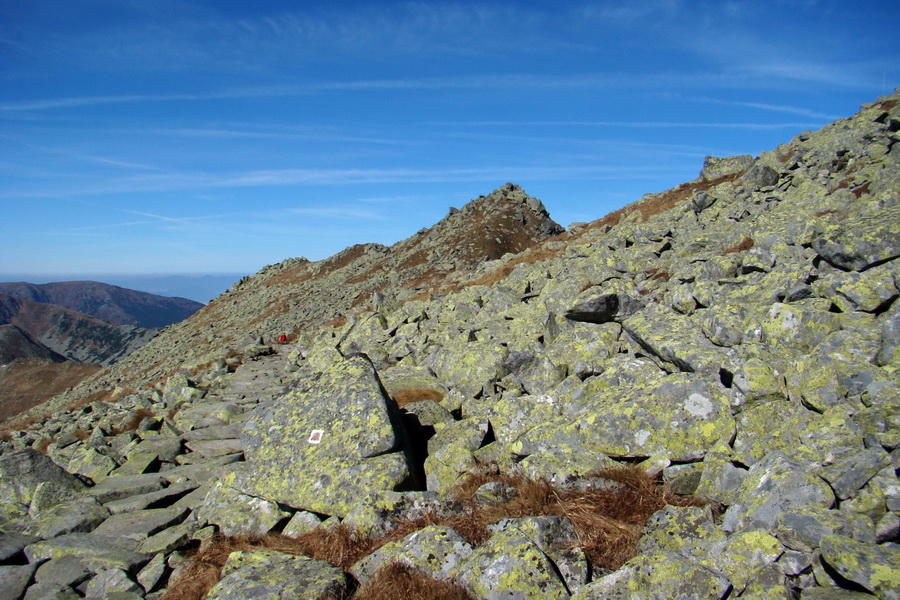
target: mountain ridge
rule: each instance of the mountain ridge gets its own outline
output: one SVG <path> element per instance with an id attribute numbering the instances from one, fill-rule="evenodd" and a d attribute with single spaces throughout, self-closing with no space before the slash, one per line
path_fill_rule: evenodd
<path id="1" fill-rule="evenodd" d="M 11 325 L 26 333 L 31 340 L 40 344 L 56 355 L 78 362 L 87 362 L 107 366 L 144 344 L 155 335 L 155 330 L 125 325 L 116 325 L 91 316 L 51 304 L 35 302 L 0 294 L 0 325 Z"/>
<path id="2" fill-rule="evenodd" d="M 56 305 L 113 323 L 152 329 L 157 329 L 186 318 L 201 308 L 203 304 L 184 298 L 169 298 L 95 281 L 68 281 L 42 284 L 33 284 L 25 282 L 0 282 L 0 293 L 30 301 Z"/>

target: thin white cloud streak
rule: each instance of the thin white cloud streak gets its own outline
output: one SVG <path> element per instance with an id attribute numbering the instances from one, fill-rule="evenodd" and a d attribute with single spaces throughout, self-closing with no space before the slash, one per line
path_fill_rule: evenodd
<path id="1" fill-rule="evenodd" d="M 100 196 L 106 194 L 144 193 L 206 189 L 291 187 L 298 186 L 331 186 L 394 183 L 502 182 L 512 180 L 554 180 L 583 179 L 610 180 L 637 179 L 661 172 L 658 166 L 637 167 L 633 166 L 576 166 L 554 167 L 518 165 L 460 169 L 293 169 L 255 171 L 234 175 L 193 175 L 177 174 L 126 178 L 80 187 L 70 182 L 63 188 L 39 188 L 8 190 L 0 193 L 0 198 L 25 199 L 69 199 L 80 196 Z M 125 211 L 137 215 L 166 220 L 166 217 L 135 211 Z M 186 220 L 169 218 L 170 222 L 188 226 Z"/>
<path id="2" fill-rule="evenodd" d="M 370 210 L 358 209 L 346 207 L 326 208 L 297 208 L 287 209 L 288 213 L 344 220 L 350 220 L 385 221 L 389 219 L 385 216 Z"/>
<path id="3" fill-rule="evenodd" d="M 59 234 L 74 233 L 78 233 L 122 228 L 134 226 L 142 226 L 151 223 L 151 221 L 144 220 L 140 221 L 131 221 L 127 222 L 101 225 L 75 227 L 67 228 L 66 230 L 55 232 Z"/>
<path id="4" fill-rule="evenodd" d="M 410 141 L 386 138 L 355 136 L 335 135 L 324 133 L 285 133 L 228 129 L 177 128 L 179 129 L 150 129 L 139 133 L 179 137 L 194 138 L 252 139 L 270 139 L 301 140 L 323 142 L 367 143 L 385 145 L 411 146 L 416 144 Z M 285 126 L 277 126 L 282 129 L 289 128 Z"/>
<path id="5" fill-rule="evenodd" d="M 746 123 L 734 122 L 730 123 L 702 122 L 681 122 L 671 121 L 667 122 L 651 121 L 465 121 L 451 122 L 429 122 L 430 125 L 453 126 L 512 126 L 516 127 L 529 126 L 568 126 L 601 127 L 648 128 L 712 128 L 761 130 L 778 129 L 798 129 L 821 126 L 822 122 L 812 123 L 793 122 L 785 123 Z"/>
<path id="6" fill-rule="evenodd" d="M 67 108 L 138 102 L 166 102 L 184 100 L 202 100 L 220 96 L 212 95 L 175 94 L 163 95 L 142 95 L 129 94 L 125 95 L 105 96 L 88 96 L 25 100 L 0 103 L 0 111 L 14 112 L 19 111 L 39 111 L 63 108 Z"/>
<path id="7" fill-rule="evenodd" d="M 786 105 L 778 105 L 765 103 L 727 100 L 705 96 L 686 96 L 675 94 L 668 94 L 663 96 L 681 100 L 692 101 L 718 105 L 751 108 L 766 111 L 797 115 L 821 120 L 824 122 L 829 122 L 841 117 L 838 115 L 830 114 L 806 108 Z"/>
<path id="8" fill-rule="evenodd" d="M 302 96 L 332 92 L 415 91 L 433 91 L 471 89 L 475 90 L 520 89 L 557 90 L 573 89 L 592 90 L 615 89 L 620 91 L 627 88 L 650 91 L 680 85 L 695 87 L 732 88 L 771 86 L 771 80 L 766 74 L 758 76 L 746 73 L 725 74 L 708 72 L 680 73 L 669 72 L 649 73 L 606 72 L 602 73 L 585 73 L 566 76 L 551 76 L 539 74 L 491 74 L 450 77 L 435 77 L 392 79 L 367 79 L 343 81 L 321 81 L 290 86 L 262 86 L 193 94 L 133 94 L 52 98 L 0 102 L 0 112 L 9 114 L 97 106 L 112 104 L 189 102 L 251 98 L 268 98 Z"/>

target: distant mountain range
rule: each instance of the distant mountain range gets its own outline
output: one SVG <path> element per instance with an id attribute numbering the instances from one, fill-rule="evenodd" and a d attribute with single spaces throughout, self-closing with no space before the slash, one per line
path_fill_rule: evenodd
<path id="1" fill-rule="evenodd" d="M 101 367 L 108 366 L 144 345 L 154 337 L 159 329 L 187 318 L 205 305 L 185 298 L 169 298 L 92 281 L 75 281 L 37 285 L 23 282 L 0 283 L 0 420 L 37 404 L 75 384 Z"/>
<path id="2" fill-rule="evenodd" d="M 157 330 L 113 323 L 56 305 L 37 302 L 0 294 L 0 326 L 5 326 L 3 340 L 10 344 L 0 349 L 0 355 L 7 355 L 8 359 L 23 358 L 48 358 L 55 361 L 68 360 L 107 366 L 145 344 L 155 335 Z"/>
<path id="3" fill-rule="evenodd" d="M 35 284 L 20 282 L 0 283 L 0 294 L 44 304 L 52 304 L 98 318 L 111 323 L 147 328 L 160 328 L 185 319 L 204 306 L 200 303 L 184 298 L 171 298 L 124 288 L 94 281 L 70 281 L 57 283 Z"/>

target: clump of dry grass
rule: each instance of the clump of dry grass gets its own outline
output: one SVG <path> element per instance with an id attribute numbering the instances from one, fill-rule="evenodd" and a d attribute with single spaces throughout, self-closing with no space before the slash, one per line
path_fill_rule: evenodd
<path id="1" fill-rule="evenodd" d="M 43 437 L 36 442 L 33 446 L 33 449 L 42 454 L 47 455 L 48 451 L 50 445 L 56 442 L 56 438 L 51 438 Z"/>
<path id="2" fill-rule="evenodd" d="M 402 539 L 429 525 L 448 525 L 473 546 L 479 546 L 489 538 L 488 526 L 503 519 L 545 515 L 568 517 L 575 529 L 579 546 L 593 565 L 615 570 L 636 554 L 637 543 L 644 525 L 651 515 L 668 504 L 682 506 L 701 505 L 696 499 L 677 497 L 650 475 L 635 467 L 600 470 L 594 476 L 616 482 L 613 486 L 582 491 L 557 489 L 547 481 L 529 479 L 520 474 L 507 474 L 489 465 L 472 474 L 460 484 L 457 496 L 465 508 L 462 512 L 446 515 L 432 513 L 420 518 L 399 523 L 387 533 L 376 538 L 358 536 L 344 526 L 327 529 L 320 528 L 296 538 L 271 533 L 260 538 L 215 536 L 202 545 L 178 579 L 170 585 L 164 600 L 201 600 L 218 580 L 229 553 L 238 550 L 266 549 L 323 560 L 346 571 L 355 563 L 387 543 Z M 386 598 L 421 598 L 426 600 L 442 598 L 468 598 L 460 588 L 424 576 L 401 565 L 388 565 L 370 583 L 358 589 L 351 598 L 371 600 Z M 515 489 L 515 494 L 507 501 L 492 503 L 474 501 L 475 490 L 488 482 L 501 482 Z"/>
<path id="3" fill-rule="evenodd" d="M 593 564 L 609 569 L 617 569 L 636 553 L 637 543 L 644 525 L 651 515 L 668 504 L 683 506 L 702 504 L 695 499 L 678 497 L 638 467 L 599 470 L 594 476 L 614 481 L 617 485 L 607 488 L 582 491 L 570 490 L 558 490 L 545 480 L 532 480 L 519 475 L 511 475 L 489 470 L 472 476 L 460 486 L 459 499 L 471 504 L 473 494 L 481 485 L 493 481 L 500 481 L 514 488 L 517 492 L 510 501 L 483 506 L 475 505 L 470 512 L 447 523 L 472 544 L 482 544 L 488 537 L 487 526 L 502 519 L 546 515 L 567 517 L 572 522 L 579 539 L 579 545 Z"/>
<path id="4" fill-rule="evenodd" d="M 721 254 L 723 256 L 732 253 L 742 252 L 746 251 L 750 249 L 754 246 L 754 239 L 747 237 L 738 244 L 734 246 L 728 248 L 724 250 Z"/>
<path id="5" fill-rule="evenodd" d="M 324 323 L 324 327 L 329 327 L 338 328 L 343 327 L 347 322 L 347 317 L 343 315 L 339 315 Z"/>
<path id="6" fill-rule="evenodd" d="M 473 600 L 465 589 L 454 584 L 429 577 L 405 565 L 398 563 L 392 563 L 380 569 L 365 585 L 359 588 L 353 597 L 358 600 Z"/>
<path id="7" fill-rule="evenodd" d="M 141 408 L 134 412 L 129 419 L 113 427 L 110 432 L 110 435 L 116 435 L 137 429 L 142 421 L 146 418 L 155 416 L 155 413 L 149 409 Z"/>
<path id="8" fill-rule="evenodd" d="M 439 402 L 444 399 L 444 394 L 438 390 L 423 388 L 404 388 L 394 392 L 392 395 L 399 408 L 411 403 L 429 400 Z"/>

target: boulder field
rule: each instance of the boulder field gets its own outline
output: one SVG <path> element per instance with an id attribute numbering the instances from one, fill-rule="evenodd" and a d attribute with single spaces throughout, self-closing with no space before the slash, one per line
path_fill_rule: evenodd
<path id="1" fill-rule="evenodd" d="M 348 598 L 398 564 L 476 599 L 900 599 L 900 315 L 900 96 L 899 92 L 863 106 L 860 112 L 756 157 L 708 158 L 699 178 L 561 234 L 539 202 L 510 184 L 448 216 L 431 230 L 460 245 L 442 252 L 409 239 L 391 248 L 360 246 L 319 264 L 295 260 L 264 269 L 190 319 L 51 404 L 54 412 L 0 441 L 0 596 L 7 598 L 173 598 L 208 546 L 234 540 L 210 583 L 209 598 Z M 640 471 L 667 489 L 663 503 L 636 527 L 635 548 L 620 564 L 597 564 L 575 512 L 516 514 L 490 521 L 478 541 L 454 523 L 478 506 L 510 506 L 526 494 L 511 478 L 539 482 L 561 499 L 623 486 L 610 473 Z M 371 539 L 415 521 L 419 524 L 344 565 L 249 541 L 274 532 L 281 543 L 327 531 Z M 505 473 L 461 499 L 473 473 Z M 447 223 L 479 228 L 476 245 Z M 242 328 L 240 317 L 269 311 Z M 484 234 L 489 214 L 497 235 Z M 286 343 L 268 343 L 289 332 Z"/>

